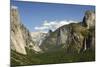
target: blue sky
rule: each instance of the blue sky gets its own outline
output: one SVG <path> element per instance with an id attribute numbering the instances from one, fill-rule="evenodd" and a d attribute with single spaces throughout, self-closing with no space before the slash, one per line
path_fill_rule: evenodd
<path id="1" fill-rule="evenodd" d="M 48 22 L 57 21 L 69 20 L 78 21 L 82 21 L 84 14 L 86 10 L 95 10 L 95 7 L 94 6 L 84 5 L 78 5 L 64 4 L 54 4 L 46 3 L 34 2 L 30 2 L 16 1 L 11 1 L 11 6 L 14 5 L 12 6 L 17 6 L 20 14 L 21 22 L 31 31 L 36 31 L 36 29 L 33 29 L 36 27 L 43 26 L 45 20 L 50 21 Z"/>

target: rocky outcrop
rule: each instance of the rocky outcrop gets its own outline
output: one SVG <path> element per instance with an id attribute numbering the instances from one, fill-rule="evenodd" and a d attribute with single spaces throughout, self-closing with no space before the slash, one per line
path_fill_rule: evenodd
<path id="1" fill-rule="evenodd" d="M 85 12 L 85 16 L 84 16 L 82 25 L 86 27 L 88 28 L 86 29 L 90 29 L 91 27 L 95 27 L 95 13 L 96 12 L 92 11 L 89 10 Z"/>
<path id="2" fill-rule="evenodd" d="M 25 47 L 26 48 L 33 49 L 34 47 L 34 42 L 32 40 L 30 33 L 27 29 L 21 22 L 18 10 L 18 8 L 14 6 L 12 6 L 11 9 L 11 50 L 13 50 L 19 53 L 23 54 L 27 54 Z"/>
<path id="3" fill-rule="evenodd" d="M 95 28 L 94 30 L 95 26 L 95 13 L 92 11 L 86 11 L 83 21 L 84 22 L 78 23 L 73 23 L 66 25 L 63 26 L 57 29 L 56 31 L 52 32 L 51 33 L 43 42 L 41 46 L 40 45 L 41 49 L 43 49 L 45 51 L 54 51 L 58 49 L 59 46 L 61 49 L 65 49 L 67 51 L 65 52 L 74 53 L 78 53 L 82 51 L 84 51 L 89 48 L 94 48 L 95 44 Z"/>

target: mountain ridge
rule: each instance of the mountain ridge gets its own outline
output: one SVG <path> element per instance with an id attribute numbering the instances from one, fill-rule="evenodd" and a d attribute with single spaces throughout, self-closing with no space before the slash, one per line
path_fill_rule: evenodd
<path id="1" fill-rule="evenodd" d="M 86 11 L 83 21 L 78 23 L 73 23 L 66 25 L 64 25 L 56 30 L 52 33 L 51 34 L 49 38 L 48 36 L 47 40 L 46 38 L 43 44 L 41 45 L 41 49 L 45 49 L 43 50 L 46 51 L 50 49 L 53 50 L 53 45 L 55 48 L 56 45 L 67 44 L 62 46 L 65 47 L 63 46 L 67 46 L 64 48 L 66 48 L 66 52 L 69 51 L 70 52 L 75 50 L 75 52 L 79 52 L 78 53 L 82 51 L 82 50 L 86 50 L 86 48 L 90 48 L 86 46 L 90 43 L 86 44 L 89 40 L 87 39 L 92 38 L 94 39 L 90 39 L 91 42 L 89 43 L 93 42 L 93 44 L 95 44 L 94 41 L 95 43 L 94 37 L 95 39 L 95 32 L 94 34 L 95 30 L 95 24 L 94 26 L 95 22 L 95 16 L 94 12 L 90 11 Z M 92 31 L 93 32 L 90 31 L 91 29 Z M 90 35 L 93 34 L 92 36 Z M 73 44 L 75 45 L 72 45 Z"/>

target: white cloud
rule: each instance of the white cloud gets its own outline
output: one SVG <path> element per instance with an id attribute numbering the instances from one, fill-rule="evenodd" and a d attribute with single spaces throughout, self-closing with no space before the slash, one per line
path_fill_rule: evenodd
<path id="1" fill-rule="evenodd" d="M 67 20 L 59 21 L 49 21 L 45 20 L 43 24 L 39 27 L 34 27 L 35 30 L 42 31 L 48 31 L 50 29 L 53 31 L 62 26 L 68 24 L 73 23 L 77 23 L 74 21 L 65 21 Z"/>
<path id="2" fill-rule="evenodd" d="M 38 30 L 44 30 L 49 28 L 45 26 L 41 27 L 36 27 L 33 29 Z"/>
<path id="3" fill-rule="evenodd" d="M 18 7 L 16 6 L 11 6 L 11 9 L 18 9 Z"/>

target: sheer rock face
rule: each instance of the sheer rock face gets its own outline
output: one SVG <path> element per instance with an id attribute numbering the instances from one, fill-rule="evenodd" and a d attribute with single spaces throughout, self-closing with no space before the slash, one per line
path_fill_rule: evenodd
<path id="1" fill-rule="evenodd" d="M 81 23 L 77 23 L 72 23 L 68 25 L 65 25 L 59 28 L 55 31 L 53 32 L 45 39 L 40 47 L 45 51 L 53 51 L 59 49 L 57 48 L 55 47 L 59 47 L 63 49 L 66 49 L 66 52 L 72 53 L 76 53 L 76 52 L 78 53 L 85 50 L 89 48 L 93 48 L 94 50 L 95 42 L 95 28 L 94 30 L 95 26 L 95 19 L 94 15 L 96 15 L 91 11 L 88 12 L 87 10 L 85 14 L 84 18 L 85 16 L 84 22 L 81 22 L 84 24 L 86 24 L 86 26 L 81 25 Z"/>
<path id="2" fill-rule="evenodd" d="M 27 47 L 31 49 L 32 47 L 33 49 L 34 44 L 32 40 L 29 32 L 23 24 L 21 24 L 21 21 L 19 15 L 18 9 L 16 8 L 11 7 L 11 49 L 19 53 L 23 54 L 27 54 L 25 47 L 26 48 Z M 30 46 L 31 46 L 31 47 L 30 48 Z"/>
<path id="3" fill-rule="evenodd" d="M 87 29 L 92 28 L 90 27 L 95 27 L 95 12 L 91 11 L 86 11 L 85 14 L 83 21 L 83 25 L 87 27 Z"/>

